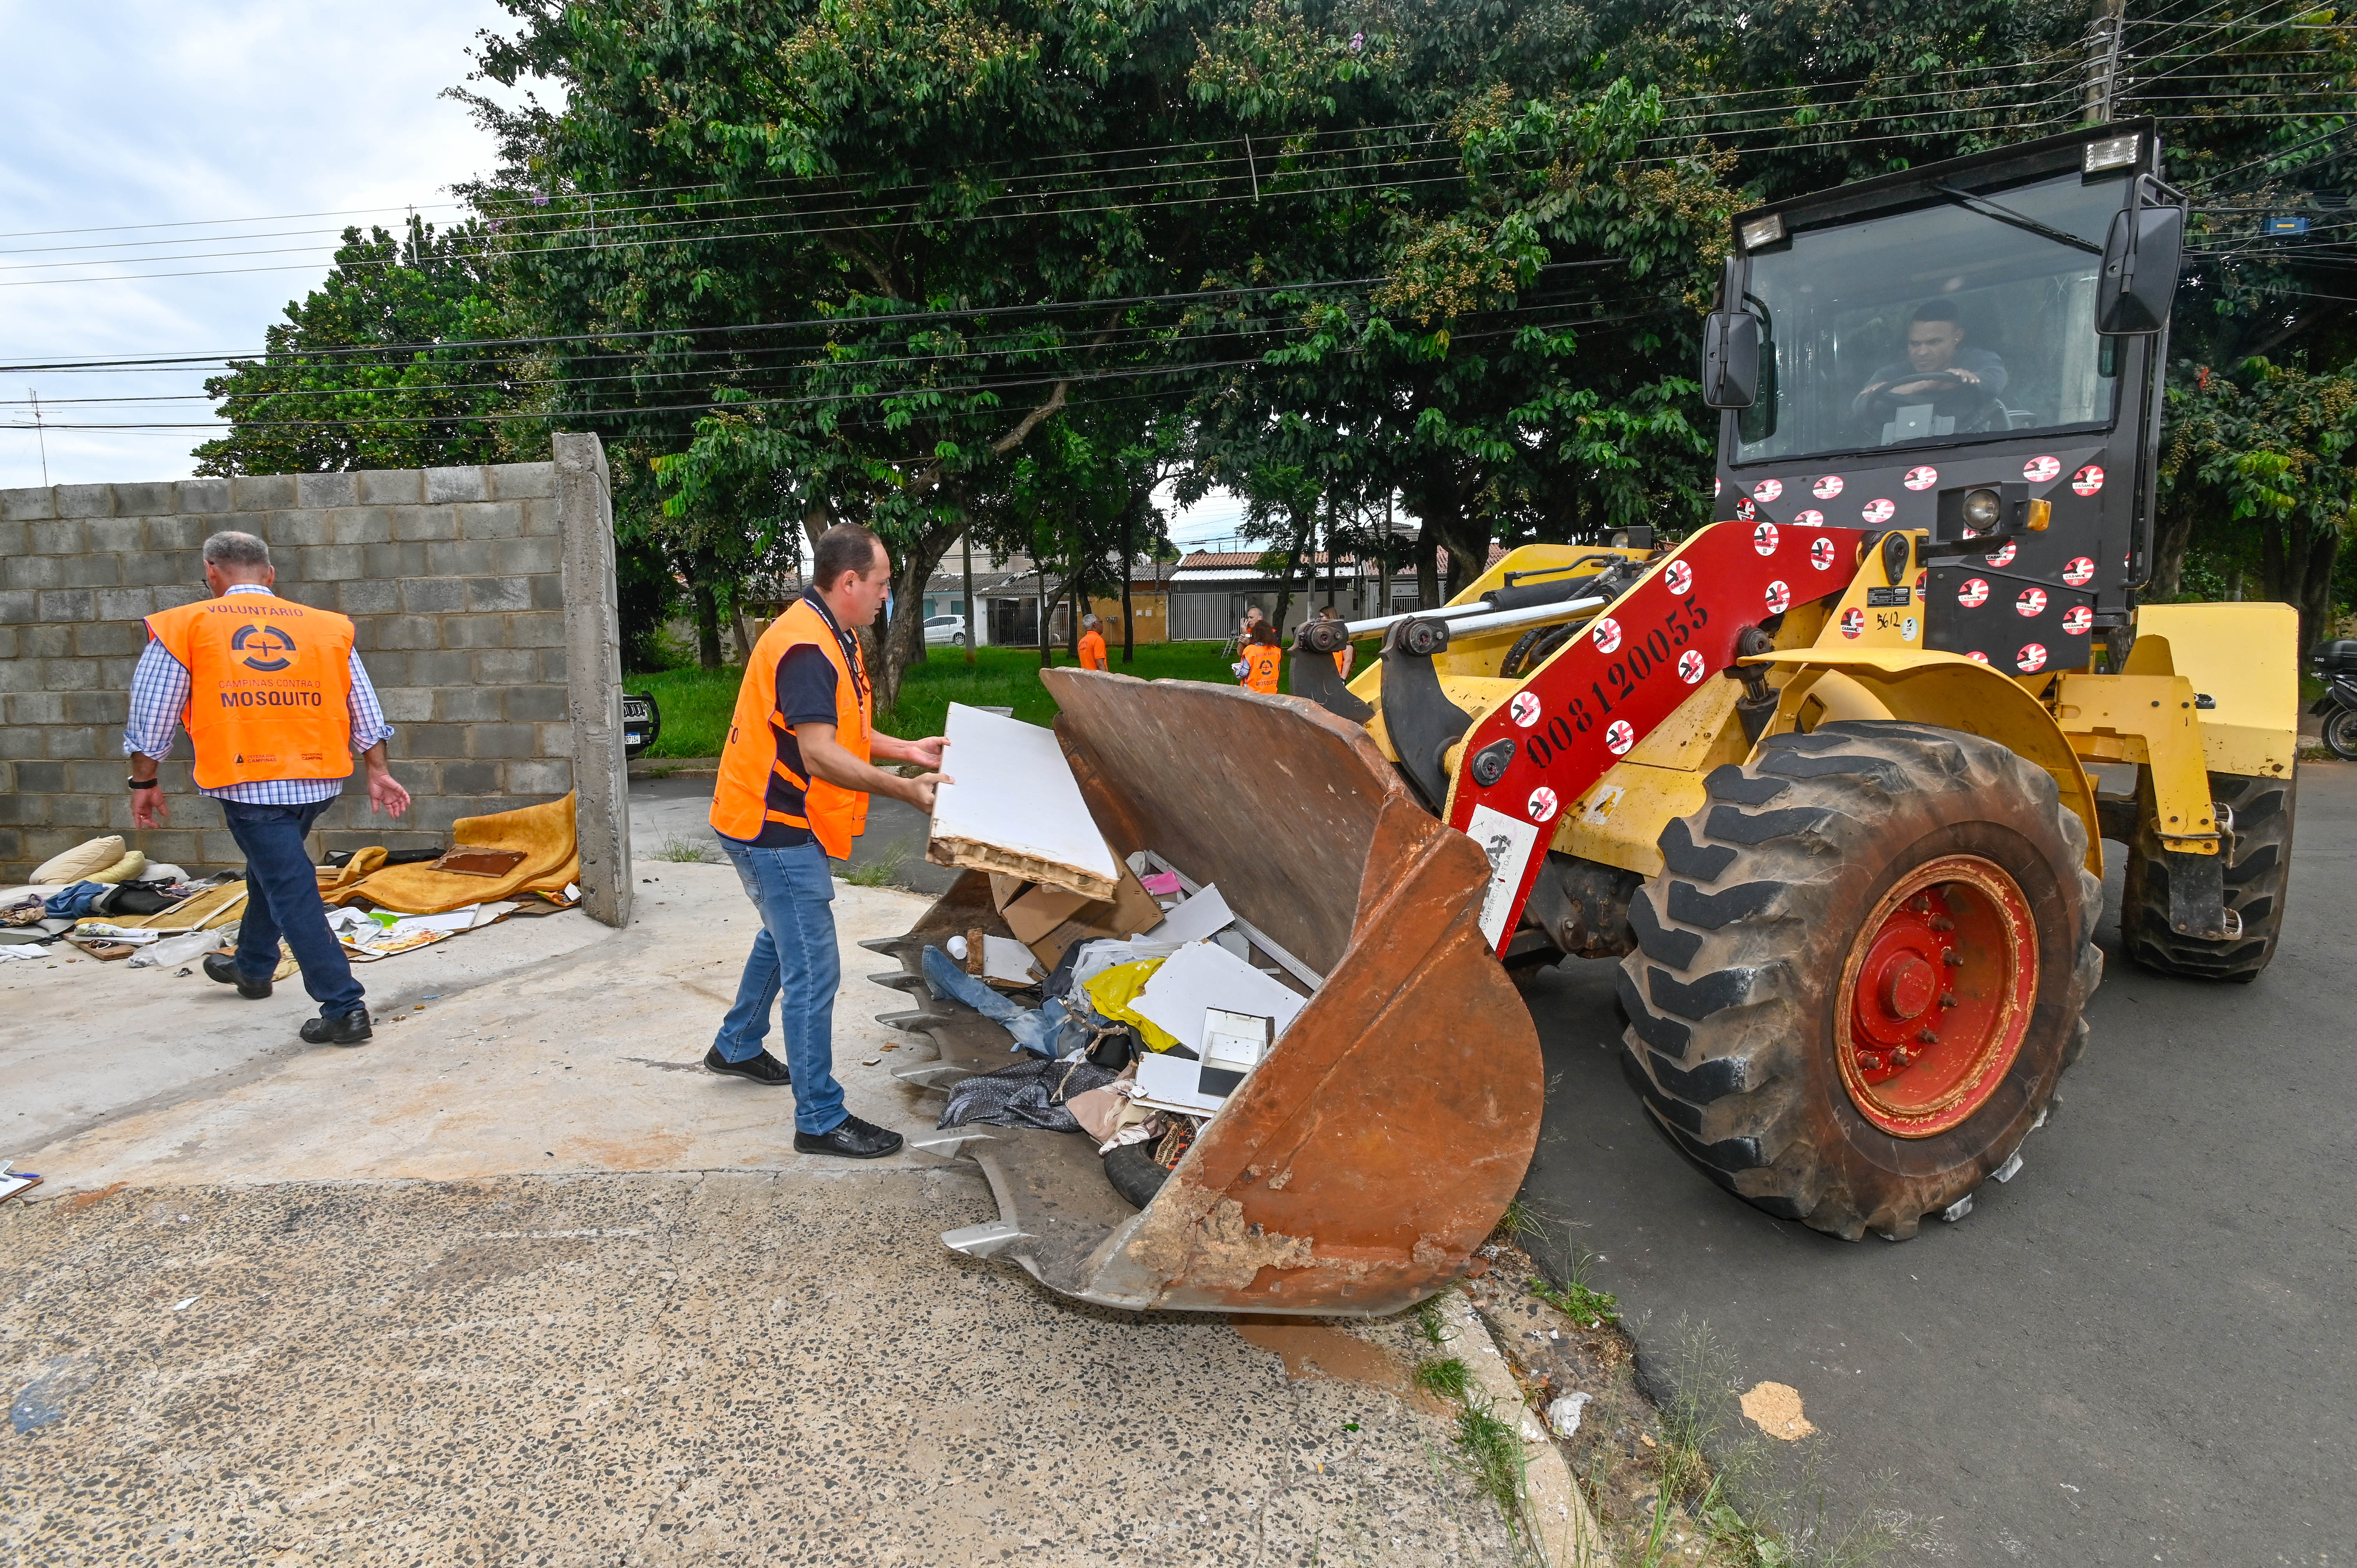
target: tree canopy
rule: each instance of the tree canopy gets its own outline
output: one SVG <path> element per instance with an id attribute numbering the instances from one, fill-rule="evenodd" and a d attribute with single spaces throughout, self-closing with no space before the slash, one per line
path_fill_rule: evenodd
<path id="1" fill-rule="evenodd" d="M 2157 114 L 2196 225 L 2174 340 L 2163 591 L 2179 586 L 2182 559 L 2247 559 L 2265 587 L 2325 615 L 2348 518 L 2345 446 L 2311 417 L 2356 359 L 2344 243 L 2353 30 L 2330 12 L 2160 0 L 2117 27 L 2077 0 L 1972 0 L 1942 8 L 1828 0 L 502 0 L 516 24 L 478 51 L 483 78 L 543 93 L 514 107 L 463 91 L 500 146 L 463 234 L 367 242 L 219 392 L 237 427 L 206 462 L 316 468 L 515 444 L 480 422 L 306 427 L 286 398 L 346 413 L 531 411 L 603 435 L 614 454 L 623 545 L 694 602 L 708 659 L 747 575 L 798 559 L 801 542 L 837 518 L 869 523 L 893 545 L 907 607 L 959 534 L 1035 555 L 1066 592 L 1103 592 L 1159 538 L 1156 485 L 1242 494 L 1251 532 L 1286 564 L 1318 547 L 1388 548 L 1388 515 L 1413 518 L 1452 584 L 1479 570 L 1492 542 L 1584 539 L 1632 521 L 1679 531 L 1706 517 L 1712 429 L 1693 384 L 1697 334 L 1733 212 L 1746 206 L 2064 129 L 2097 115 Z M 2286 456 L 2267 502 L 2220 464 L 2233 443 Z M 879 696 L 922 650 L 916 614 L 899 615 L 882 639 Z M 369 364 L 324 351 L 356 341 L 427 343 L 447 361 Z M 532 352 L 470 381 L 491 325 Z M 2264 218 L 2309 216 L 2297 242 L 2267 236 Z"/>

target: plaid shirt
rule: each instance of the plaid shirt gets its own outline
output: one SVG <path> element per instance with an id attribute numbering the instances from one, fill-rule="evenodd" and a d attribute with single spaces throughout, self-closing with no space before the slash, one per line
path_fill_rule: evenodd
<path id="1" fill-rule="evenodd" d="M 142 755 L 161 760 L 170 751 L 191 693 L 191 674 L 159 641 L 150 639 L 134 671 L 123 747 L 124 756 Z M 264 780 L 202 789 L 205 795 L 249 805 L 304 805 L 338 795 L 343 787 L 341 779 Z M 356 649 L 350 653 L 349 708 L 353 750 L 364 751 L 396 733 L 385 721 L 380 701 Z M 254 583 L 230 585 L 227 595 L 253 594 L 271 596 L 270 588 Z"/>

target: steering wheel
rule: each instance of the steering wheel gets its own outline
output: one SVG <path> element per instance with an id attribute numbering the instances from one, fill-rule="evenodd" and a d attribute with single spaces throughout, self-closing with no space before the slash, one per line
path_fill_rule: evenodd
<path id="1" fill-rule="evenodd" d="M 1937 413 L 1955 418 L 1958 429 L 1972 429 L 1996 407 L 1996 399 L 1985 384 L 1964 379 L 1949 371 L 1911 373 L 1898 383 L 1912 387 L 1924 381 L 1938 383 L 1927 389 L 1899 393 L 1887 385 L 1870 394 L 1862 412 L 1870 428 L 1878 431 L 1882 424 L 1896 420 L 1900 408 L 1931 403 Z"/>

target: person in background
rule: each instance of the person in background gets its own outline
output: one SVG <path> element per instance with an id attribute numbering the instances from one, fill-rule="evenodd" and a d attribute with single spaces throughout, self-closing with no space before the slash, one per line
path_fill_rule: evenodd
<path id="1" fill-rule="evenodd" d="M 1257 605 L 1248 606 L 1242 619 L 1238 639 L 1238 647 L 1240 652 L 1252 642 L 1255 629 L 1265 622 L 1265 618 Z"/>
<path id="2" fill-rule="evenodd" d="M 1106 643 L 1102 634 L 1100 618 L 1092 613 L 1083 618 L 1083 632 L 1079 643 L 1079 660 L 1082 668 L 1100 671 L 1108 669 Z"/>
<path id="3" fill-rule="evenodd" d="M 306 837 L 351 773 L 354 750 L 364 756 L 370 808 L 398 819 L 410 806 L 410 793 L 389 773 L 384 742 L 393 734 L 355 646 L 355 628 L 349 618 L 276 597 L 267 546 L 254 535 L 227 531 L 206 539 L 201 551 L 204 577 L 213 597 L 146 617 L 147 643 L 133 673 L 124 742 L 135 826 L 150 830 L 170 820 L 156 767 L 185 724 L 195 752 L 194 779 L 201 793 L 220 800 L 229 832 L 245 858 L 246 897 L 234 954 L 207 954 L 202 971 L 249 1000 L 269 997 L 284 939 L 320 1013 L 298 1030 L 306 1043 L 358 1046 L 372 1037 L 371 1020 L 344 950 L 328 923 Z"/>
<path id="4" fill-rule="evenodd" d="M 941 772 L 909 778 L 874 767 L 871 757 L 938 770 L 947 741 L 939 736 L 907 742 L 872 730 L 872 691 L 855 632 L 874 623 L 892 585 L 890 559 L 882 542 L 864 526 L 844 522 L 826 531 L 814 548 L 811 585 L 757 642 L 744 674 L 721 760 L 709 819 L 761 920 L 732 1004 L 702 1063 L 708 1070 L 795 1090 L 795 1151 L 855 1158 L 882 1157 L 900 1148 L 901 1135 L 849 1114 L 832 1070 L 832 1018 L 841 977 L 829 859 L 845 860 L 865 827 L 870 793 L 884 792 L 930 813 Z M 773 1004 L 780 1013 L 787 1060 L 781 1065 L 763 1047 Z"/>
<path id="5" fill-rule="evenodd" d="M 1340 678 L 1347 682 L 1354 661 L 1354 648 L 1347 641 L 1332 657 Z M 1319 620 L 1337 621 L 1342 619 L 1335 606 L 1329 605 L 1319 608 L 1317 613 Z"/>
<path id="6" fill-rule="evenodd" d="M 1264 619 L 1253 629 L 1251 641 L 1243 648 L 1242 684 L 1255 692 L 1275 695 L 1278 692 L 1282 654 L 1275 628 Z"/>

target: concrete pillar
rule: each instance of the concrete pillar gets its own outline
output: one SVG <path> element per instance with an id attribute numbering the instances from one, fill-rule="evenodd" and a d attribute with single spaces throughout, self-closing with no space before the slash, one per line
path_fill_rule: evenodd
<path id="1" fill-rule="evenodd" d="M 592 434 L 558 434 L 554 436 L 568 691 L 581 872 L 582 908 L 593 918 L 614 928 L 628 925 L 632 905 L 627 767 L 621 716 L 620 644 L 608 467 L 598 437 Z"/>

